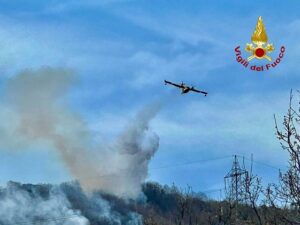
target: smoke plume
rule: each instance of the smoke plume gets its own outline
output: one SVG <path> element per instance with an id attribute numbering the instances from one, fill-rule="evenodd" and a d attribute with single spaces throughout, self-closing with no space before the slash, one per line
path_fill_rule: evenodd
<path id="1" fill-rule="evenodd" d="M 10 225 L 27 224 L 67 225 L 138 225 L 142 225 L 142 219 L 140 215 L 130 211 L 130 205 L 123 204 L 122 210 L 118 210 L 117 205 L 122 203 L 114 202 L 114 206 L 99 194 L 87 195 L 83 192 L 78 184 L 74 183 L 67 183 L 55 186 L 46 184 L 42 185 L 23 184 L 12 182 L 8 182 L 7 187 L 0 189 L 0 224 Z"/>
<path id="2" fill-rule="evenodd" d="M 91 134 L 82 118 L 70 109 L 72 108 L 65 102 L 65 97 L 74 82 L 75 78 L 73 71 L 61 69 L 44 68 L 36 71 L 26 70 L 10 79 L 5 85 L 3 94 L 5 103 L 2 107 L 4 110 L 0 116 L 4 122 L 0 128 L 0 138 L 16 143 L 17 146 L 32 145 L 42 142 L 49 144 L 58 152 L 61 158 L 71 173 L 80 183 L 84 190 L 89 191 L 102 190 L 108 193 L 123 197 L 136 198 L 141 192 L 141 185 L 147 176 L 148 170 L 148 164 L 158 148 L 159 143 L 159 139 L 157 135 L 149 130 L 148 126 L 149 122 L 156 114 L 159 109 L 159 104 L 154 104 L 145 108 L 138 113 L 116 140 L 111 143 L 95 143 Z M 7 119 L 14 122 L 8 125 Z"/>

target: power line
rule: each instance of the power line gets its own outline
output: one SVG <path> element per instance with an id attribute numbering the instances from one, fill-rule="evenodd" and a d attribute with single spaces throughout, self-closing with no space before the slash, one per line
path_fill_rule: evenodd
<path id="1" fill-rule="evenodd" d="M 179 164 L 175 164 L 171 165 L 173 164 L 158 167 L 152 168 L 149 169 L 152 170 L 156 170 L 168 168 L 177 167 L 188 165 L 202 163 L 212 161 L 223 160 L 221 159 L 231 158 L 231 156 L 222 156 L 224 157 L 219 157 L 215 158 L 207 159 L 192 161 L 184 162 Z"/>
<path id="2" fill-rule="evenodd" d="M 208 162 L 221 160 L 229 158 L 233 157 L 231 156 L 233 155 L 228 155 L 226 156 L 218 157 L 214 158 L 198 160 L 193 161 L 189 161 L 181 163 L 165 165 L 152 168 L 148 169 L 151 170 L 156 170 L 172 168 L 179 167 L 196 164 Z M 108 174 L 104 174 L 92 177 L 89 178 L 92 179 L 96 179 L 101 178 L 108 179 L 112 179 L 112 177 L 121 176 L 123 175 L 121 174 L 117 174 L 112 173 Z M 264 163 L 254 160 L 253 161 L 254 163 L 262 165 L 273 169 L 280 170 L 280 168 Z M 123 172 L 125 173 L 130 171 L 129 169 L 125 169 L 125 168 L 117 171 L 118 173 Z M 250 161 L 252 160 L 248 158 L 240 155 L 236 155 L 237 157 L 245 159 L 248 161 Z"/>
<path id="3" fill-rule="evenodd" d="M 281 169 L 272 165 L 269 165 L 269 164 L 258 161 L 252 159 L 252 160 L 244 156 L 238 155 L 237 156 L 237 157 L 242 158 L 248 161 L 253 161 L 254 163 L 262 165 L 273 169 L 280 170 L 281 170 Z"/>
<path id="4" fill-rule="evenodd" d="M 221 160 L 224 159 L 233 157 L 229 155 L 227 156 L 219 157 L 208 159 L 199 160 L 193 161 L 189 161 L 181 163 L 175 164 L 166 165 L 152 168 L 148 169 L 150 170 L 157 170 L 171 168 L 178 167 L 195 164 L 203 163 L 213 161 Z M 93 179 L 95 179 L 108 177 L 109 178 L 118 176 L 122 176 L 122 174 L 117 174 L 119 175 L 112 173 L 108 174 L 104 174 L 91 177 L 88 178 Z M 124 168 L 117 171 L 118 173 L 123 172 L 128 172 L 131 170 L 127 169 Z"/>
<path id="5" fill-rule="evenodd" d="M 219 188 L 217 189 L 211 189 L 203 191 L 199 191 L 200 193 L 204 193 L 204 194 L 208 193 L 212 193 L 219 192 L 225 189 L 223 188 Z"/>

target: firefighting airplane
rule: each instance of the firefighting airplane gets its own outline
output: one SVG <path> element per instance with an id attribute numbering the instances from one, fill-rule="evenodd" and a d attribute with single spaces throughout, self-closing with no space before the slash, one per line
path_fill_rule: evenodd
<path id="1" fill-rule="evenodd" d="M 195 89 L 192 85 L 191 87 L 189 86 L 188 86 L 182 82 L 181 84 L 172 83 L 172 82 L 165 80 L 164 79 L 165 85 L 169 84 L 179 88 L 181 89 L 181 94 L 185 94 L 191 91 L 192 91 L 203 94 L 204 94 L 206 97 L 208 93 L 207 92 Z"/>

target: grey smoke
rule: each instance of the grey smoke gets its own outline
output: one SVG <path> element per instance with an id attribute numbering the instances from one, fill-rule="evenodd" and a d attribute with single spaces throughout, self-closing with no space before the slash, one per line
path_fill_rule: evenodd
<path id="1" fill-rule="evenodd" d="M 64 194 L 57 188 L 53 188 L 49 189 L 47 194 L 48 196 L 43 198 L 40 194 L 36 192 L 30 193 L 24 189 L 19 184 L 15 183 L 9 182 L 6 188 L 1 190 L 0 195 L 0 218 L 1 224 L 5 224 L 9 225 L 16 224 L 32 223 L 37 222 L 46 222 L 43 220 L 49 219 L 46 224 L 53 225 L 59 224 L 64 225 L 89 225 L 88 219 L 84 218 L 78 210 L 72 210 L 69 202 L 66 198 Z M 56 218 L 57 220 L 61 219 L 59 222 L 51 220 Z M 61 218 L 69 218 L 65 220 Z"/>
<path id="2" fill-rule="evenodd" d="M 39 185 L 23 184 L 12 182 L 8 182 L 7 187 L 0 189 L 0 224 L 10 225 L 33 224 L 62 225 L 128 225 L 142 225 L 142 217 L 136 213 L 130 211 L 130 206 L 127 206 L 121 210 L 112 206 L 109 201 L 104 198 L 99 194 L 87 195 L 83 192 L 78 184 L 74 183 L 67 183 L 59 185 Z"/>
<path id="3" fill-rule="evenodd" d="M 157 135 L 150 130 L 148 126 L 151 119 L 154 118 L 159 108 L 159 104 L 154 104 L 146 107 L 138 113 L 135 118 L 130 121 L 127 127 L 113 143 L 95 143 L 91 134 L 82 118 L 74 112 L 65 100 L 65 97 L 75 81 L 75 76 L 72 71 L 61 69 L 44 68 L 36 71 L 29 70 L 21 72 L 9 80 L 5 85 L 3 96 L 5 102 L 2 108 L 5 109 L 1 116 L 3 123 L 0 128 L 0 138 L 14 142 L 16 147 L 10 148 L 18 148 L 25 145 L 34 145 L 41 142 L 49 144 L 58 152 L 61 158 L 71 173 L 80 183 L 84 190 L 89 191 L 102 190 L 108 193 L 123 197 L 136 198 L 141 192 L 141 185 L 147 177 L 148 171 L 148 163 L 158 149 L 159 143 L 159 139 Z M 14 121 L 11 125 L 6 124 L 7 117 Z"/>

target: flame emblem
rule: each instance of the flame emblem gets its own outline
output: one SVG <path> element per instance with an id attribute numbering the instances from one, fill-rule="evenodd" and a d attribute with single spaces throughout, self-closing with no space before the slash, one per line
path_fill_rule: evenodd
<path id="1" fill-rule="evenodd" d="M 267 55 L 268 52 L 270 52 L 274 51 L 274 48 L 273 44 L 266 43 L 268 42 L 268 37 L 266 33 L 264 24 L 261 15 L 258 19 L 254 32 L 251 38 L 252 43 L 251 44 L 247 43 L 246 46 L 246 51 L 251 52 L 252 54 L 247 60 L 249 61 L 255 58 L 259 59 L 263 59 L 264 58 L 270 61 L 272 60 L 270 56 Z"/>

